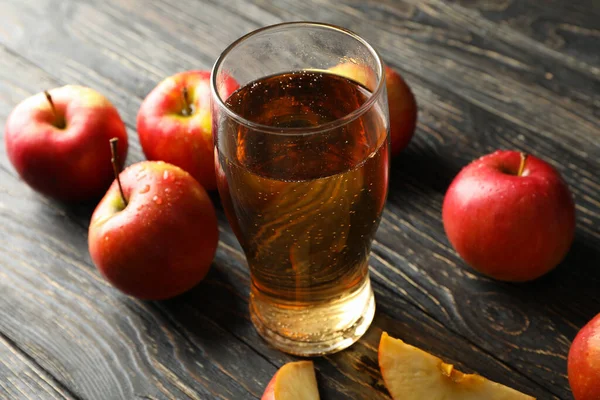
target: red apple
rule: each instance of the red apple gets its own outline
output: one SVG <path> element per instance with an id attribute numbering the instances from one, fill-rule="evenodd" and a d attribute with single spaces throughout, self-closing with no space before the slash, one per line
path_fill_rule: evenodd
<path id="1" fill-rule="evenodd" d="M 319 400 L 319 394 L 312 360 L 287 363 L 278 370 L 269 383 L 261 399 L 262 400 Z"/>
<path id="2" fill-rule="evenodd" d="M 167 78 L 158 84 L 143 101 L 137 117 L 137 128 L 142 148 L 147 158 L 151 160 L 161 160 L 176 165 L 190 173 L 206 190 L 212 190 L 216 188 L 214 165 L 212 133 L 210 75 L 210 71 L 186 71 Z M 225 93 L 232 93 L 238 86 L 234 79 L 229 78 L 224 81 Z"/>
<path id="3" fill-rule="evenodd" d="M 8 157 L 22 179 L 34 189 L 49 196 L 66 201 L 81 201 L 101 196 L 114 179 L 110 161 L 111 157 L 109 139 L 114 137 L 120 139 L 119 160 L 124 161 L 127 153 L 127 135 L 125 127 L 116 109 L 104 96 L 92 89 L 80 86 L 68 85 L 35 95 L 21 102 L 9 115 L 5 129 L 5 143 Z"/>
<path id="4" fill-rule="evenodd" d="M 118 181 L 114 182 L 93 213 L 89 229 L 89 249 L 92 260 L 106 279 L 123 292 L 142 299 L 162 299 L 175 296 L 193 287 L 205 277 L 215 254 L 218 241 L 218 226 L 214 208 L 206 192 L 191 175 L 178 167 L 164 162 L 145 161 L 130 166 L 119 175 L 126 204 L 123 200 L 120 191 Z"/>
<path id="5" fill-rule="evenodd" d="M 475 269 L 496 279 L 508 281 L 527 281 L 539 277 L 554 268 L 565 256 L 573 240 L 575 228 L 575 211 L 572 196 L 567 186 L 557 171 L 545 162 L 533 156 L 527 156 L 515 151 L 496 151 L 471 163 L 460 172 L 451 184 L 445 196 L 442 210 L 444 227 L 450 242 L 463 259 Z"/>
<path id="6" fill-rule="evenodd" d="M 600 399 L 600 314 L 598 314 L 579 331 L 571 346 L 568 357 L 568 378 L 575 400 L 595 400 Z"/>
<path id="7" fill-rule="evenodd" d="M 386 85 L 390 118 L 391 153 L 392 157 L 398 155 L 403 149 L 407 147 L 414 133 L 417 120 L 417 107 L 415 98 L 410 88 L 403 79 L 399 73 L 385 65 Z M 344 62 L 329 69 L 330 72 L 346 77 L 364 85 L 366 87 L 371 90 L 375 90 L 376 79 L 373 71 L 364 65 L 355 64 L 351 62 Z"/>
<path id="8" fill-rule="evenodd" d="M 392 156 L 398 155 L 403 149 L 407 147 L 415 131 L 417 119 L 417 106 L 415 98 L 410 88 L 399 74 L 388 66 L 385 67 L 386 75 L 386 84 L 388 96 L 390 119 L 391 151 Z"/>

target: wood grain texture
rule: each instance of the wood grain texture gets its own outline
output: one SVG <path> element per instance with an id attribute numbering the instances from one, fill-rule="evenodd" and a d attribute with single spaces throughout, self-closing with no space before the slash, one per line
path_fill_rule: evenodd
<path id="1" fill-rule="evenodd" d="M 600 56 L 597 49 L 600 39 L 600 4 L 596 2 L 578 1 L 567 2 L 555 0 L 547 1 L 542 3 L 525 1 L 505 0 L 496 2 L 475 0 L 457 1 L 466 8 L 476 11 L 480 15 L 493 22 L 505 25 L 530 37 L 542 43 L 547 47 L 573 57 L 591 66 L 600 66 Z"/>
<path id="2" fill-rule="evenodd" d="M 420 113 L 417 134 L 408 149 L 393 163 L 388 204 L 373 247 L 371 270 L 378 306 L 376 320 L 364 339 L 347 351 L 315 360 L 324 399 L 367 399 L 387 398 L 377 367 L 376 346 L 382 329 L 457 364 L 462 370 L 477 372 L 541 398 L 572 399 L 566 377 L 566 354 L 577 329 L 600 310 L 598 263 L 600 259 L 600 70 L 595 21 L 599 11 L 592 1 L 546 8 L 528 1 L 353 1 L 221 1 L 111 0 L 104 1 L 8 0 L 0 4 L 0 115 L 4 119 L 17 102 L 35 92 L 66 83 L 84 84 L 102 91 L 118 108 L 128 127 L 130 141 L 129 164 L 144 159 L 135 132 L 135 118 L 140 102 L 161 78 L 185 69 L 209 69 L 221 50 L 236 38 L 262 25 L 301 19 L 335 23 L 353 29 L 376 46 L 388 64 L 402 72 L 416 94 Z M 0 166 L 0 339 L 1 354 L 18 354 L 0 362 L 0 393 L 10 398 L 19 391 L 36 398 L 136 398 L 257 399 L 276 368 L 293 358 L 269 348 L 257 335 L 249 321 L 247 306 L 249 278 L 240 248 L 219 210 L 221 241 L 211 273 L 203 283 L 185 295 L 166 302 L 140 302 L 119 294 L 101 279 L 88 258 L 86 243 L 87 225 L 93 204 L 68 207 L 31 192 L 15 175 L 2 148 Z M 443 232 L 439 213 L 444 193 L 451 179 L 465 163 L 497 148 L 515 148 L 534 153 L 556 166 L 572 188 L 577 206 L 577 238 L 569 255 L 557 270 L 532 284 L 516 285 L 497 283 L 469 270 L 451 248 Z M 563 42 L 550 40 L 553 29 Z"/>
<path id="3" fill-rule="evenodd" d="M 8 338 L 0 334 L 0 375 L 2 378 L 0 381 L 0 399 L 38 399 L 71 400 L 75 398 L 67 390 L 50 375 L 38 367 L 36 361 L 32 360 L 28 355 L 24 353 Z"/>

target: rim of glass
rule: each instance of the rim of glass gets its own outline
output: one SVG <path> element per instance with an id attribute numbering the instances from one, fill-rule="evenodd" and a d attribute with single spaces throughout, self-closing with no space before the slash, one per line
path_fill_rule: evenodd
<path id="1" fill-rule="evenodd" d="M 318 133 L 334 129 L 346 124 L 358 118 L 373 106 L 381 94 L 385 79 L 383 62 L 377 51 L 365 40 L 360 36 L 352 31 L 342 27 L 331 24 L 317 22 L 304 21 L 300 22 L 287 22 L 271 25 L 257 29 L 241 37 L 230 44 L 220 55 L 212 68 L 210 82 L 212 99 L 216 101 L 219 108 L 224 110 L 233 119 L 242 125 L 257 131 L 275 134 L 294 134 L 305 135 Z M 337 31 L 350 36 L 366 47 L 376 60 L 378 77 L 376 86 L 370 97 L 360 107 L 353 111 L 338 119 L 309 128 L 303 127 L 297 127 L 283 128 L 266 125 L 253 122 L 241 116 L 229 108 L 223 100 L 217 90 L 217 72 L 225 58 L 231 51 L 241 43 L 260 33 L 270 30 L 278 29 L 285 26 L 308 27 L 315 27 L 324 28 Z"/>

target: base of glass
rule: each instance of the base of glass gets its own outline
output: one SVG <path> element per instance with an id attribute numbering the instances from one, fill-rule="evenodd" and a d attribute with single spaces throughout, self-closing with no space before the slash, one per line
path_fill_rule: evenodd
<path id="1" fill-rule="evenodd" d="M 359 288 L 340 298 L 322 304 L 303 307 L 291 304 L 285 305 L 274 303 L 272 299 L 260 293 L 253 287 L 250 299 L 250 311 L 251 319 L 259 334 L 272 346 L 284 352 L 300 356 L 317 356 L 336 352 L 348 347 L 358 340 L 367 330 L 373 319 L 375 311 L 375 300 L 368 276 Z"/>

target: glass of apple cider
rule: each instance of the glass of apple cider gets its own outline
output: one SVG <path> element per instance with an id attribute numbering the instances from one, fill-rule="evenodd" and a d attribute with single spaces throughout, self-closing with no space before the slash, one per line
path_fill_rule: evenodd
<path id="1" fill-rule="evenodd" d="M 275 25 L 254 31 L 231 44 L 218 59 L 212 71 L 213 131 L 218 189 L 228 219 L 245 253 L 251 274 L 250 314 L 256 329 L 272 346 L 292 354 L 310 356 L 334 352 L 350 346 L 366 331 L 374 316 L 375 304 L 368 273 L 369 252 L 387 196 L 389 152 L 389 121 L 383 64 L 377 53 L 365 40 L 344 28 L 318 23 L 299 22 Z M 232 79 L 240 87 L 231 93 Z"/>

